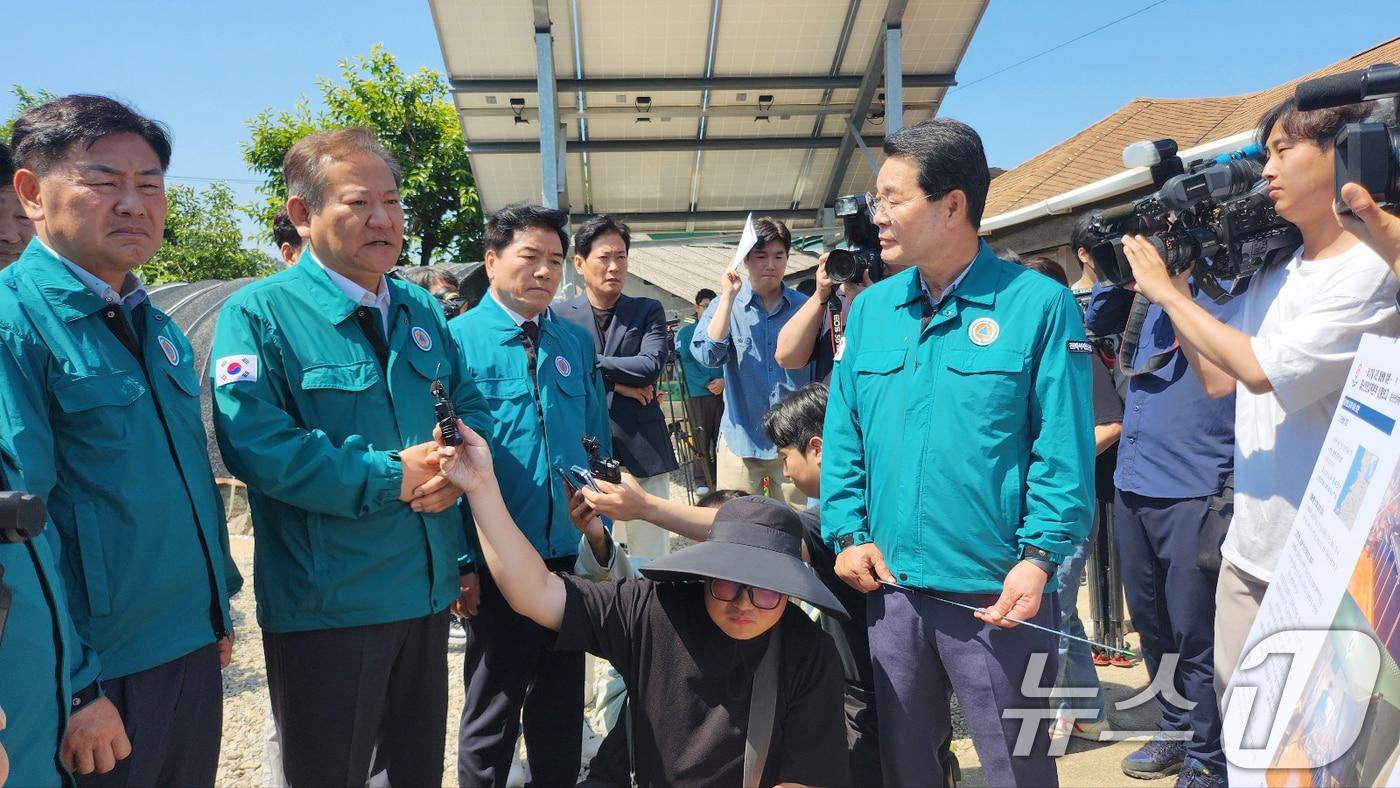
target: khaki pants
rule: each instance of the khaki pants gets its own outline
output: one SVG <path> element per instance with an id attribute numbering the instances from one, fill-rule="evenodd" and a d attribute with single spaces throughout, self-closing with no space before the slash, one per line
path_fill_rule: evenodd
<path id="1" fill-rule="evenodd" d="M 671 533 L 651 523 L 641 520 L 615 522 L 613 532 L 616 540 L 624 545 L 634 566 L 641 567 L 652 560 L 668 555 Z M 670 481 L 668 472 L 650 477 L 635 479 L 644 491 L 665 500 L 669 500 Z"/>
<path id="2" fill-rule="evenodd" d="M 717 489 L 739 489 L 753 495 L 763 495 L 763 481 L 766 476 L 770 481 L 770 497 L 784 501 L 797 510 L 807 509 L 807 497 L 788 480 L 783 471 L 780 457 L 769 460 L 739 457 L 730 448 L 722 437 L 717 448 Z"/>
<path id="3" fill-rule="evenodd" d="M 1223 558 L 1216 593 L 1214 660 L 1214 680 L 1217 699 L 1222 700 L 1229 681 L 1242 655 L 1252 643 L 1247 640 L 1268 585 L 1245 573 Z"/>

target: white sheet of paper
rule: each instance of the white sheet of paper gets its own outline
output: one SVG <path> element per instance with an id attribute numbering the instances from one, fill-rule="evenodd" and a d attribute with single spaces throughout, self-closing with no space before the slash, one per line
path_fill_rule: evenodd
<path id="1" fill-rule="evenodd" d="M 756 233 L 753 223 L 752 213 L 749 213 L 734 257 L 728 270 L 732 272 L 737 271 L 743 262 L 746 256 L 756 244 L 757 240 Z"/>

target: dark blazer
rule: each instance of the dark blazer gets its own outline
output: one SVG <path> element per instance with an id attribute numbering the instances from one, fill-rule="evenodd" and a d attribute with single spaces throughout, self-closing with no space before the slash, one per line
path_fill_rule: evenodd
<path id="1" fill-rule="evenodd" d="M 599 337 L 591 306 L 585 294 L 555 307 L 558 316 L 581 327 L 594 339 L 609 404 L 614 453 L 634 476 L 642 478 L 669 472 L 678 467 L 670 443 L 662 410 L 656 399 L 644 406 L 627 396 L 614 396 L 614 384 L 640 387 L 656 385 L 664 367 L 669 349 L 664 311 L 658 300 L 622 295 L 616 303 L 612 322 L 605 337 Z"/>

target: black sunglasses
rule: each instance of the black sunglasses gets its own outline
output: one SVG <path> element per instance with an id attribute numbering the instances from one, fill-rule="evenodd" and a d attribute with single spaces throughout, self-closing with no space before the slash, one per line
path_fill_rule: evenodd
<path id="1" fill-rule="evenodd" d="M 707 590 L 711 597 L 722 602 L 735 602 L 746 589 L 751 603 L 756 609 L 771 610 L 777 608 L 781 603 L 784 595 L 779 592 L 760 588 L 727 580 L 711 579 L 706 581 Z"/>

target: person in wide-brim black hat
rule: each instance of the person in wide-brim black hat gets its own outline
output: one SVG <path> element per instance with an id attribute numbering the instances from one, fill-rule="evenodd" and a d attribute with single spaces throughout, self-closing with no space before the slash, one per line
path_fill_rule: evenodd
<path id="1" fill-rule="evenodd" d="M 490 449 L 481 438 L 459 423 L 463 447 L 442 449 L 441 472 L 467 494 L 486 561 L 487 576 L 517 613 L 556 633 L 555 649 L 588 651 L 609 661 L 620 672 L 629 694 L 628 720 L 607 737 L 590 767 L 589 781 L 625 785 L 634 777 L 637 785 L 744 785 L 744 757 L 748 723 L 761 664 L 776 658 L 774 726 L 757 784 L 794 783 L 837 786 L 849 784 L 840 660 L 831 639 L 789 599 L 801 600 L 844 620 L 847 611 L 801 559 L 801 522 L 793 511 L 777 501 L 752 496 L 724 503 L 706 540 L 643 567 L 644 578 L 599 583 L 549 572 L 536 550 L 516 527 L 504 505 L 491 466 Z"/>
<path id="2" fill-rule="evenodd" d="M 720 507 L 707 540 L 650 563 L 639 570 L 645 577 L 655 580 L 720 580 L 778 593 L 807 603 L 844 621 L 850 618 L 844 607 L 801 558 L 802 524 L 791 507 L 770 498 L 749 496 L 731 500 Z"/>

